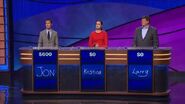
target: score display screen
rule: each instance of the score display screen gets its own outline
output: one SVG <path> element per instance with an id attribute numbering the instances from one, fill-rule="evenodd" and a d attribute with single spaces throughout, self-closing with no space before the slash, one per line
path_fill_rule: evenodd
<path id="1" fill-rule="evenodd" d="M 34 72 L 34 90 L 37 91 L 53 90 L 57 90 L 58 86 L 57 87 L 58 83 L 57 85 L 58 81 L 57 80 L 58 74 L 57 76 L 58 70 L 58 64 L 57 60 L 58 52 L 57 50 L 34 50 L 33 53 L 33 57 L 34 61 L 33 59 L 34 66 L 33 64 Z"/>
<path id="2" fill-rule="evenodd" d="M 81 90 L 84 91 L 105 91 L 105 51 L 103 50 L 81 50 Z"/>
<path id="3" fill-rule="evenodd" d="M 151 50 L 128 50 L 128 91 L 131 92 L 152 92 L 153 86 L 153 55 L 153 51 Z"/>

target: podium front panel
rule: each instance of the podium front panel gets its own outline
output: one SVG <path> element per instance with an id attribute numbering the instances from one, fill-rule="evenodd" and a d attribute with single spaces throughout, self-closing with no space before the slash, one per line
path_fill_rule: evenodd
<path id="1" fill-rule="evenodd" d="M 81 50 L 81 90 L 84 91 L 105 91 L 105 51 L 103 50 Z"/>
<path id="2" fill-rule="evenodd" d="M 43 91 L 54 90 L 54 91 L 58 90 L 58 63 L 57 65 L 58 61 L 57 62 L 58 51 L 56 50 L 34 50 L 33 53 L 33 69 L 34 67 L 33 71 L 34 85 L 34 90 L 37 91 Z"/>
<path id="3" fill-rule="evenodd" d="M 152 92 L 153 90 L 153 51 L 151 50 L 128 50 L 128 91 L 131 92 Z"/>
<path id="4" fill-rule="evenodd" d="M 169 48 L 159 48 L 155 49 L 151 48 L 143 48 L 134 47 L 130 48 L 110 48 L 106 49 L 92 48 L 70 48 L 48 49 L 26 48 L 20 48 L 20 59 L 21 63 L 25 65 L 24 67 L 24 85 L 22 90 L 23 94 L 78 94 L 113 95 L 132 95 L 167 96 L 170 91 L 168 88 L 168 65 L 170 62 L 171 57 L 171 53 Z"/>

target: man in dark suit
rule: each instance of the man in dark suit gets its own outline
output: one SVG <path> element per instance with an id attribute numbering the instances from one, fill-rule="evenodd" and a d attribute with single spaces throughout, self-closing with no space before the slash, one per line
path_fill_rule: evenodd
<path id="1" fill-rule="evenodd" d="M 137 28 L 135 32 L 134 43 L 134 47 L 152 47 L 157 48 L 159 45 L 159 40 L 157 34 L 157 29 L 151 26 L 150 25 L 150 17 L 148 16 L 143 16 L 141 22 L 142 26 Z"/>
<path id="2" fill-rule="evenodd" d="M 58 47 L 58 36 L 57 32 L 52 29 L 52 20 L 50 19 L 46 19 L 45 22 L 46 29 L 44 29 L 44 30 L 40 32 L 38 43 L 38 47 Z"/>

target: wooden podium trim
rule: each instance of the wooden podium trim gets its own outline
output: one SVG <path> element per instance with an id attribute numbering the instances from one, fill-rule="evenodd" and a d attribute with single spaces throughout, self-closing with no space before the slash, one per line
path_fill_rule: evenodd
<path id="1" fill-rule="evenodd" d="M 168 58 L 156 58 L 152 59 L 155 61 L 164 61 L 172 59 L 170 58 L 172 57 Z"/>
<path id="2" fill-rule="evenodd" d="M 129 96 L 127 95 L 134 96 L 138 96 L 136 95 L 145 96 L 168 96 L 170 92 L 170 90 L 166 91 L 167 92 L 163 92 L 147 93 L 143 93 L 127 92 L 122 92 L 114 91 L 98 92 L 91 92 L 75 91 L 51 91 L 46 92 L 42 91 L 44 92 L 39 91 L 41 92 L 37 91 L 24 91 L 22 88 L 21 92 L 24 94 L 29 95 L 43 95 L 48 94 L 53 95 L 51 94 L 58 95 L 105 95 L 118 96 L 116 95 L 125 96 Z"/>
<path id="3" fill-rule="evenodd" d="M 59 61 L 64 60 L 75 60 L 79 61 L 81 59 L 79 58 L 59 58 Z"/>
<path id="4" fill-rule="evenodd" d="M 22 60 L 32 60 L 32 58 L 19 58 Z"/>
<path id="5" fill-rule="evenodd" d="M 127 60 L 127 58 L 107 58 L 105 59 L 110 61 L 111 60 Z"/>
<path id="6" fill-rule="evenodd" d="M 20 53 L 20 55 L 27 56 L 32 56 L 32 53 Z"/>
<path id="7" fill-rule="evenodd" d="M 127 54 L 104 54 L 107 56 L 127 56 Z"/>
<path id="8" fill-rule="evenodd" d="M 171 54 L 172 53 L 160 54 L 155 54 L 154 52 L 154 56 L 170 56 Z"/>
<path id="9" fill-rule="evenodd" d="M 80 56 L 80 54 L 68 54 L 62 53 L 64 54 L 59 54 L 59 56 Z"/>

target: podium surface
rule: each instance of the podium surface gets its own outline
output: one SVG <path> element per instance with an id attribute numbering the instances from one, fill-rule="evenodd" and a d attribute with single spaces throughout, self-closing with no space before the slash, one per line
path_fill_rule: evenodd
<path id="1" fill-rule="evenodd" d="M 155 49 L 151 48 L 131 47 L 126 48 L 124 47 L 113 47 L 105 49 L 103 48 L 88 48 L 84 47 L 80 48 L 76 47 L 52 48 L 48 49 L 44 48 L 20 48 L 20 60 L 24 67 L 24 85 L 22 90 L 23 94 L 83 94 L 114 95 L 138 95 L 161 96 L 166 96 L 169 94 L 168 83 L 168 64 L 170 63 L 171 55 L 170 48 L 166 47 L 160 47 Z"/>

